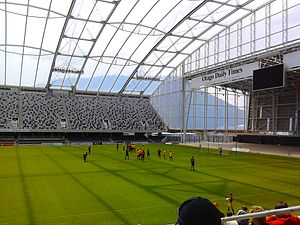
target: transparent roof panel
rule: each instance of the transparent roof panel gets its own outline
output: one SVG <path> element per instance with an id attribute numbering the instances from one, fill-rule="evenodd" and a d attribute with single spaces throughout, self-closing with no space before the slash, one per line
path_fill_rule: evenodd
<path id="1" fill-rule="evenodd" d="M 216 22 L 220 20 L 226 16 L 227 15 L 231 13 L 232 13 L 232 11 L 236 8 L 234 7 L 233 7 L 225 5 L 219 5 L 216 9 L 212 9 L 214 10 L 213 12 L 215 13 L 209 14 L 211 15 L 204 19 L 205 21 Z"/>
<path id="2" fill-rule="evenodd" d="M 195 51 L 195 50 L 199 48 L 199 46 L 203 45 L 205 42 L 206 41 L 194 40 L 193 41 L 189 46 L 184 49 L 183 49 L 182 53 L 188 54 Z"/>
<path id="3" fill-rule="evenodd" d="M 198 19 L 199 20 L 203 20 L 205 19 L 213 21 L 213 15 L 211 13 L 217 10 L 221 5 L 221 4 L 214 2 L 208 2 L 196 12 L 193 15 L 193 17 Z"/>
<path id="4" fill-rule="evenodd" d="M 221 21 L 221 24 L 225 25 L 234 23 L 236 20 L 236 18 L 241 18 L 245 16 L 245 15 L 249 13 L 249 11 L 241 9 L 240 9 L 236 11 L 235 10 L 234 14 L 229 15 L 228 17 Z"/>
<path id="5" fill-rule="evenodd" d="M 266 4 L 268 1 L 267 1 L 256 0 L 252 1 L 244 7 L 247 9 L 249 9 L 254 10 L 258 8 L 262 5 Z"/>
<path id="6" fill-rule="evenodd" d="M 170 50 L 177 51 L 175 45 L 174 47 L 174 43 L 175 43 L 181 38 L 179 37 L 168 36 L 168 37 L 164 39 L 158 47 L 158 50 Z"/>
<path id="7" fill-rule="evenodd" d="M 75 90 L 118 93 L 145 94 L 151 94 L 170 73 L 192 53 L 224 30 L 252 12 L 270 3 L 272 11 L 280 13 L 282 5 L 279 0 L 220 0 L 214 1 L 188 0 L 65 0 L 8 0 L 0 2 L 0 84 L 5 85 L 43 88 L 47 89 Z"/>

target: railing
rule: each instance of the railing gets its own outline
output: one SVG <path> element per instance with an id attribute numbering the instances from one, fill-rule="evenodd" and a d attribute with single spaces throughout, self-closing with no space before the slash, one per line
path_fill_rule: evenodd
<path id="1" fill-rule="evenodd" d="M 262 212 L 254 213 L 249 213 L 241 215 L 227 217 L 221 218 L 222 225 L 226 225 L 226 222 L 238 220 L 241 220 L 253 218 L 265 217 L 271 215 L 275 215 L 300 211 L 300 205 L 298 206 L 294 206 L 286 208 L 278 209 L 266 210 Z M 165 224 L 168 225 L 177 225 L 175 224 Z"/>
<path id="2" fill-rule="evenodd" d="M 236 220 L 241 220 L 253 218 L 265 217 L 271 215 L 276 215 L 280 214 L 289 213 L 297 211 L 300 211 L 300 206 L 293 206 L 291 207 L 279 209 L 266 210 L 261 212 L 253 213 L 249 213 L 241 215 L 227 217 L 221 218 L 222 224 L 223 225 L 227 224 L 226 223 L 226 222 Z"/>

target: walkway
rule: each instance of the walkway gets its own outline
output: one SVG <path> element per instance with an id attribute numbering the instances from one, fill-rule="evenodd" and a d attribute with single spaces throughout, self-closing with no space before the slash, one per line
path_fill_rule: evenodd
<path id="1" fill-rule="evenodd" d="M 257 153 L 273 155 L 287 156 L 292 157 L 296 157 L 300 158 L 300 146 L 290 146 L 270 145 L 260 144 L 244 143 L 226 142 L 222 143 L 210 142 L 201 142 L 201 146 L 205 148 L 209 147 L 212 148 L 218 149 L 219 144 L 222 144 L 224 150 L 232 150 L 236 148 L 253 153 Z M 194 146 L 198 147 L 200 143 L 199 142 L 191 143 L 193 142 L 189 142 L 185 143 L 180 143 L 180 145 L 193 146 Z"/>

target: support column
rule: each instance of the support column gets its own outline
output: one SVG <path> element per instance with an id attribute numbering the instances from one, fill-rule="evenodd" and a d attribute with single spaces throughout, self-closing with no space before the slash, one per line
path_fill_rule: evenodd
<path id="1" fill-rule="evenodd" d="M 245 92 L 243 93 L 244 99 L 244 130 L 245 132 L 249 130 L 249 122 L 250 114 L 249 116 L 250 112 L 250 94 L 249 92 Z"/>
<path id="2" fill-rule="evenodd" d="M 228 92 L 226 87 L 225 89 L 225 134 L 227 134 L 228 130 Z"/>
<path id="3" fill-rule="evenodd" d="M 300 81 L 298 81 L 297 86 L 296 102 L 296 106 L 295 119 L 296 117 L 295 122 L 295 127 L 296 135 L 299 136 L 300 134 L 299 129 L 300 119 L 299 121 L 300 114 L 299 116 L 300 106 L 300 98 L 299 94 L 300 88 Z"/>
<path id="4" fill-rule="evenodd" d="M 186 79 L 182 78 L 182 87 L 181 89 L 182 93 L 181 110 L 181 142 L 184 143 L 186 142 L 186 138 L 185 136 L 186 132 L 185 119 L 185 80 Z"/>

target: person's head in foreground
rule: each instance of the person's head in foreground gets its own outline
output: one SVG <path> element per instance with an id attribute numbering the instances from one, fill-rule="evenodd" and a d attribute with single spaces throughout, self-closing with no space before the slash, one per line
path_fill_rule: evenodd
<path id="1" fill-rule="evenodd" d="M 265 221 L 265 217 L 260 217 L 258 218 L 252 218 L 252 222 L 251 224 L 257 225 L 261 225 L 266 224 Z M 249 213 L 255 213 L 264 211 L 264 208 L 260 206 L 254 205 L 256 206 L 252 206 L 249 210 Z"/>
<path id="2" fill-rule="evenodd" d="M 237 215 L 242 215 L 247 214 L 246 210 L 247 212 L 247 207 L 243 206 L 242 209 L 237 212 Z M 240 225 L 248 225 L 249 223 L 249 219 L 242 219 L 244 220 L 239 220 L 238 223 Z"/>
<path id="3" fill-rule="evenodd" d="M 180 225 L 221 225 L 221 218 L 225 216 L 224 215 L 216 206 L 207 199 L 206 198 L 196 197 L 192 197 L 182 203 L 178 210 L 178 219 L 177 224 Z"/>
<path id="4" fill-rule="evenodd" d="M 276 209 L 287 208 L 288 206 L 288 204 L 282 201 L 279 201 L 275 204 L 274 209 Z"/>

